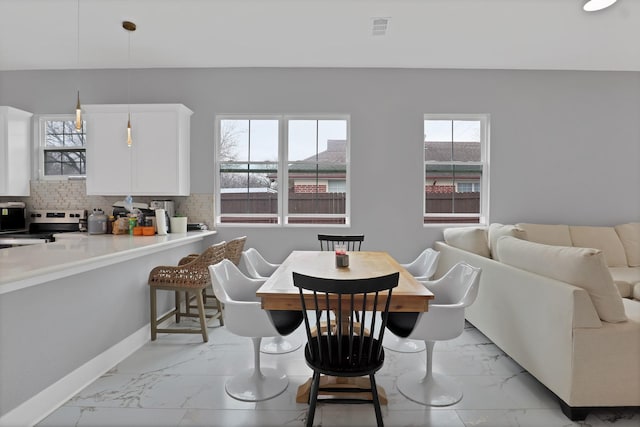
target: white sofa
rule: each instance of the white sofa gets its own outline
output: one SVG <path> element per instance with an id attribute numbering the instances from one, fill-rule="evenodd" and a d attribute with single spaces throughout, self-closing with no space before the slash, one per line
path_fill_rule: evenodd
<path id="1" fill-rule="evenodd" d="M 573 420 L 584 419 L 592 407 L 640 406 L 640 301 L 620 297 L 620 279 L 615 286 L 609 272 L 622 271 L 635 261 L 634 244 L 640 243 L 640 234 L 632 236 L 637 242 L 630 242 L 631 256 L 625 251 L 628 266 L 611 266 L 619 261 L 609 247 L 602 247 L 606 239 L 595 241 L 597 249 L 582 249 L 565 245 L 572 236 L 578 242 L 591 235 L 611 234 L 597 226 L 590 229 L 519 223 L 519 227 L 492 225 L 493 234 L 484 229 L 445 229 L 445 242 L 436 242 L 433 247 L 441 253 L 436 277 L 440 277 L 457 262 L 463 260 L 483 270 L 477 299 L 466 311 L 466 319 L 554 393 L 559 399 L 563 412 Z M 553 272 L 558 266 L 567 266 L 567 271 Z M 595 285 L 605 291 L 603 295 L 589 286 Z M 490 256 L 501 257 L 502 262 Z"/>

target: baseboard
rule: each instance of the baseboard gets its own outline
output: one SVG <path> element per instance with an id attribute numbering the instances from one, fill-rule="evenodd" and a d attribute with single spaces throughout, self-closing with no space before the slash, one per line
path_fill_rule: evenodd
<path id="1" fill-rule="evenodd" d="M 33 426 L 49 415 L 72 397 L 141 347 L 150 340 L 150 325 L 148 324 L 135 332 L 59 380 L 9 412 L 0 417 L 0 427 Z M 172 323 L 174 319 L 168 319 L 160 325 L 167 327 Z"/>

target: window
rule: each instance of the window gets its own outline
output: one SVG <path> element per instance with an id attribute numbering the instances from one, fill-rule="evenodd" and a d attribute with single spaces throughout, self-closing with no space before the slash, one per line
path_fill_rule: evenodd
<path id="1" fill-rule="evenodd" d="M 343 116 L 338 117 L 250 116 L 219 116 L 217 120 L 217 184 L 216 223 L 287 224 L 348 224 L 348 118 Z"/>
<path id="2" fill-rule="evenodd" d="M 456 191 L 460 193 L 471 192 L 480 192 L 480 182 L 458 182 L 457 185 Z"/>
<path id="3" fill-rule="evenodd" d="M 86 122 L 83 122 L 81 129 L 77 130 L 75 126 L 75 117 L 70 115 L 51 117 L 41 117 L 39 121 L 40 142 L 39 163 L 40 177 L 44 179 L 52 179 L 73 176 L 86 176 L 86 170 Z"/>
<path id="4" fill-rule="evenodd" d="M 486 223 L 488 215 L 488 115 L 433 115 L 427 114 L 424 118 L 424 161 L 425 167 L 424 206 L 424 224 L 443 223 Z"/>

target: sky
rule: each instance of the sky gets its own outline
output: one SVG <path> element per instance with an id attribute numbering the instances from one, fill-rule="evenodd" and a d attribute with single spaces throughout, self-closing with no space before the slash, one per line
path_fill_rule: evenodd
<path id="1" fill-rule="evenodd" d="M 288 119 L 288 160 L 292 161 L 303 160 L 315 154 L 326 150 L 328 140 L 347 140 L 347 120 L 297 120 Z M 247 161 L 249 153 L 249 141 L 251 146 L 250 161 L 278 161 L 278 144 L 279 124 L 277 119 L 251 120 L 241 120 L 221 120 L 222 126 L 231 126 L 237 141 L 234 152 L 237 161 Z M 424 130 L 426 139 L 430 141 L 455 141 L 464 142 L 471 141 L 480 142 L 480 122 L 476 120 L 431 120 L 424 120 Z"/>
<path id="2" fill-rule="evenodd" d="M 347 120 L 288 120 L 289 160 L 302 160 L 316 154 L 316 148 L 319 153 L 327 149 L 327 140 L 347 140 Z M 278 161 L 278 120 L 268 119 L 266 120 L 222 120 L 222 126 L 235 122 L 232 126 L 238 142 L 235 148 L 236 158 L 239 162 L 247 159 L 249 141 L 251 145 L 251 161 Z"/>

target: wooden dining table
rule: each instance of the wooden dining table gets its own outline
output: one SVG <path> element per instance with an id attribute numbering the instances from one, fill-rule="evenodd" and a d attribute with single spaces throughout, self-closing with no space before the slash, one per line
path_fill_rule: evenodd
<path id="1" fill-rule="evenodd" d="M 394 312 L 421 312 L 428 311 L 429 300 L 433 299 L 434 295 L 386 252 L 361 251 L 349 252 L 349 267 L 336 267 L 335 254 L 330 251 L 293 251 L 257 291 L 256 295 L 261 299 L 262 308 L 266 310 L 302 310 L 299 290 L 293 284 L 293 272 L 318 277 L 341 280 L 370 278 L 399 272 L 398 286 L 393 290 L 389 311 Z M 343 398 L 357 398 L 362 396 L 357 392 L 350 392 L 349 389 L 368 387 L 368 377 L 348 378 L 339 378 L 324 376 L 321 380 L 321 387 L 344 388 L 344 393 L 325 392 Z M 308 403 L 311 379 L 299 387 L 296 398 L 297 403 Z M 387 400 L 384 388 L 377 386 L 381 404 L 386 404 Z M 309 293 L 309 305 L 312 305 L 313 294 Z"/>

